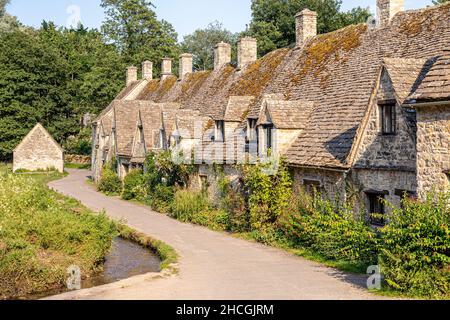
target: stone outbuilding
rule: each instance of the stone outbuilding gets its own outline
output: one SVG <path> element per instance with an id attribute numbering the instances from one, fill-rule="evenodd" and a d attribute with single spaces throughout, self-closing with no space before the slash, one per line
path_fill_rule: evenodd
<path id="1" fill-rule="evenodd" d="M 41 170 L 55 170 L 62 173 L 64 170 L 64 153 L 62 148 L 53 138 L 43 126 L 38 123 L 14 150 L 13 169 L 14 173 L 18 170 L 36 171 Z"/>

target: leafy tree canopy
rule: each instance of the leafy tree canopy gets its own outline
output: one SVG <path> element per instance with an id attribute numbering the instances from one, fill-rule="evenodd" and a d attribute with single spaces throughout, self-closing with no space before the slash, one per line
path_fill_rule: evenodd
<path id="1" fill-rule="evenodd" d="M 179 48 L 177 44 L 177 34 L 171 24 L 163 20 L 158 20 L 155 12 L 153 2 L 146 0 L 102 0 L 101 5 L 105 10 L 106 19 L 103 24 L 102 31 L 108 41 L 112 43 L 119 49 L 125 60 L 128 64 L 140 65 L 144 60 L 159 61 L 165 56 L 175 58 L 179 56 Z M 155 69 L 159 72 L 159 66 L 155 64 Z"/>
<path id="2" fill-rule="evenodd" d="M 259 42 L 259 54 L 263 55 L 278 48 L 286 47 L 295 42 L 295 14 L 306 8 L 318 12 L 318 33 L 326 33 L 336 30 L 351 24 L 365 22 L 370 15 L 369 9 L 364 9 L 360 7 L 355 8 L 349 12 L 340 12 L 342 0 L 286 0 L 282 1 L 276 0 L 252 0 L 252 20 L 246 33 L 257 38 Z"/>
<path id="3" fill-rule="evenodd" d="M 181 45 L 183 51 L 191 53 L 194 55 L 194 68 L 197 70 L 212 70 L 214 63 L 213 58 L 214 46 L 222 41 L 228 43 L 233 44 L 234 48 L 233 53 L 235 51 L 237 36 L 224 28 L 222 23 L 216 21 L 209 24 L 206 28 L 195 30 L 192 34 L 185 36 L 184 40 Z"/>

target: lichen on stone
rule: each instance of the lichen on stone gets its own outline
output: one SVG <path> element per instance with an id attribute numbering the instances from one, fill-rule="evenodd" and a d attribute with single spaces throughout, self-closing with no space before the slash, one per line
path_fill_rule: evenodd
<path id="1" fill-rule="evenodd" d="M 276 70 L 284 59 L 289 51 L 289 49 L 280 49 L 268 54 L 262 58 L 251 64 L 242 72 L 244 72 L 241 78 L 232 87 L 230 91 L 230 95 L 243 96 L 259 96 L 275 75 L 276 74 Z"/>
<path id="2" fill-rule="evenodd" d="M 352 25 L 334 32 L 329 33 L 316 37 L 305 49 L 303 53 L 304 58 L 299 59 L 299 70 L 292 76 L 292 82 L 297 85 L 301 83 L 306 76 L 311 74 L 316 78 L 322 77 L 321 80 L 321 85 L 324 89 L 330 77 L 329 72 L 322 76 L 323 72 L 331 60 L 338 62 L 345 62 L 346 60 L 342 58 L 342 52 L 349 52 L 359 47 L 361 43 L 361 37 L 366 31 L 368 27 L 364 24 L 359 25 Z"/>

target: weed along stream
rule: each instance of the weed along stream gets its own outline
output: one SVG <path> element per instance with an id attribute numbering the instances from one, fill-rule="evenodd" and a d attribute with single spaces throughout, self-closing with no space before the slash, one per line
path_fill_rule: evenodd
<path id="1" fill-rule="evenodd" d="M 103 270 L 97 274 L 88 278 L 83 277 L 81 284 L 83 290 L 115 282 L 135 276 L 153 272 L 160 272 L 160 267 L 161 261 L 159 257 L 150 250 L 132 241 L 118 237 L 113 240 L 111 249 L 105 259 Z M 54 290 L 37 295 L 33 295 L 22 297 L 25 300 L 37 299 L 68 292 L 66 288 Z"/>

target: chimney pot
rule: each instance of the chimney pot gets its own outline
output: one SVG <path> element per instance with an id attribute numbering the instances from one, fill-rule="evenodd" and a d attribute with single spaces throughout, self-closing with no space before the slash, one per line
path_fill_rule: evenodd
<path id="1" fill-rule="evenodd" d="M 161 75 L 161 80 L 165 80 L 168 77 L 172 75 L 172 60 L 173 59 L 165 57 L 167 58 L 163 58 L 162 62 Z"/>
<path id="2" fill-rule="evenodd" d="M 186 75 L 193 72 L 193 55 L 191 54 L 185 53 L 180 56 L 179 76 L 182 81 Z"/>
<path id="3" fill-rule="evenodd" d="M 231 45 L 227 43 L 221 42 L 215 46 L 214 55 L 214 70 L 218 70 L 220 69 L 225 65 L 231 63 Z"/>
<path id="4" fill-rule="evenodd" d="M 138 81 L 137 80 L 137 68 L 133 66 L 131 66 L 127 68 L 126 79 L 126 85 L 128 86 L 134 82 Z"/>
<path id="5" fill-rule="evenodd" d="M 399 12 L 405 11 L 404 10 L 404 0 L 377 0 L 377 13 L 379 24 L 381 28 L 388 26 L 395 15 Z"/>
<path id="6" fill-rule="evenodd" d="M 153 63 L 150 61 L 144 61 L 142 65 L 142 73 L 143 79 L 150 80 L 152 80 L 153 76 Z"/>
<path id="7" fill-rule="evenodd" d="M 301 47 L 308 39 L 313 37 L 317 35 L 317 13 L 308 9 L 304 9 L 303 11 L 299 12 L 296 16 L 296 43 L 297 47 Z"/>
<path id="8" fill-rule="evenodd" d="M 247 65 L 256 61 L 257 59 L 257 40 L 254 38 L 248 37 L 244 37 L 239 40 L 238 45 L 238 68 L 241 69 L 245 67 Z"/>

